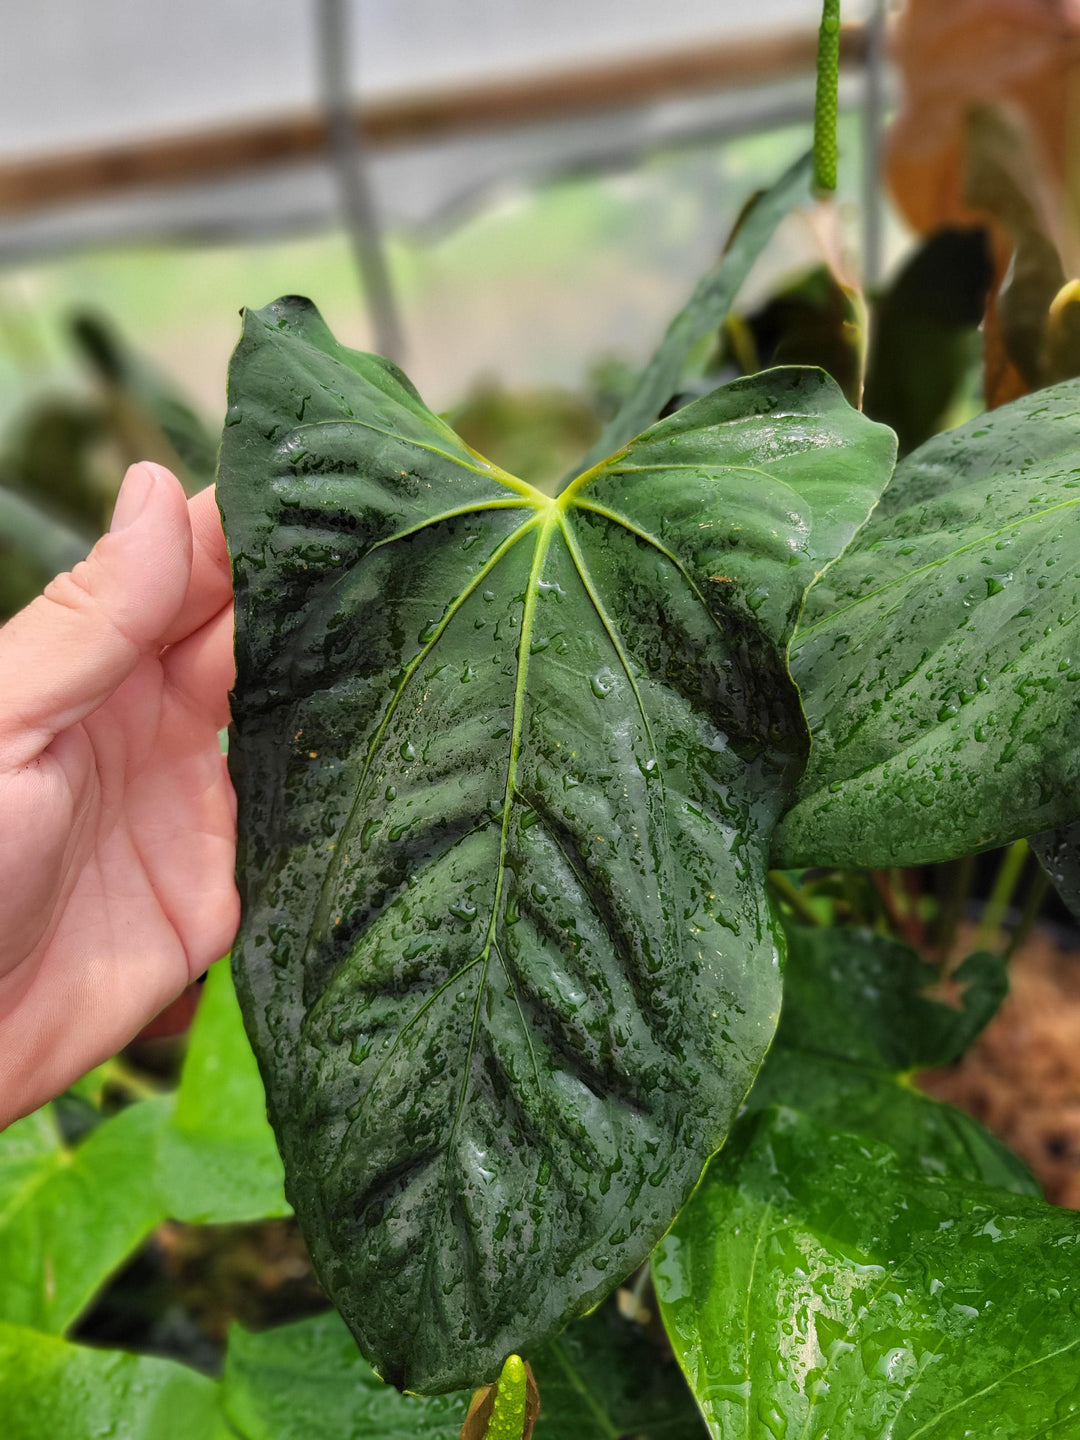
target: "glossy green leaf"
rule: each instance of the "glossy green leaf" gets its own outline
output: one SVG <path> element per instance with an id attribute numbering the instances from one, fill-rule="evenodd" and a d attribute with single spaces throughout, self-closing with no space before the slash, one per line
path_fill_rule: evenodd
<path id="1" fill-rule="evenodd" d="M 65 1144 L 49 1106 L 0 1132 L 0 1319 L 58 1333 L 72 1324 L 108 1278 L 165 1218 L 224 1223 L 288 1214 L 281 1167 L 266 1115 L 263 1088 L 243 1029 L 227 965 L 212 970 L 194 1026 L 178 1094 L 139 1102 L 100 1123 L 78 1145 Z"/>
<path id="2" fill-rule="evenodd" d="M 1080 597 L 1080 384 L 1067 382 L 1013 403 L 931 441 L 902 462 L 873 518 L 810 596 L 793 648 L 793 665 L 813 734 L 811 758 L 796 804 L 777 833 L 774 854 L 784 866 L 822 863 L 871 867 L 940 861 L 1048 829 L 1080 813 L 1080 770 L 1075 761 L 1080 705 L 1080 663 L 1073 626 Z"/>
<path id="3" fill-rule="evenodd" d="M 960 1440 L 964 1437 L 1022 1440 L 1080 1434 L 1080 1215 L 968 1181 L 922 1176 L 900 1163 L 888 1147 L 825 1127 L 792 1110 L 773 1109 L 751 1118 L 714 1164 L 659 1252 L 653 1268 L 669 1333 L 716 1440 L 882 1440 Z"/>
<path id="4" fill-rule="evenodd" d="M 19 1121 L 0 1134 L 0 1319 L 57 1333 L 73 1322 L 111 1274 L 165 1215 L 157 1189 L 154 1163 L 158 1137 L 169 1116 L 171 1100 L 144 1101 L 103 1122 L 73 1149 L 63 1142 L 49 1107 Z"/>
<path id="5" fill-rule="evenodd" d="M 380 1374 L 410 1389 L 434 1392 L 493 1379 L 508 1353 L 521 1352 L 598 1299 L 647 1255 L 722 1140 L 771 1036 L 779 1001 L 779 947 L 762 885 L 770 827 L 803 761 L 804 730 L 784 661 L 787 640 L 806 587 L 865 517 L 891 468 L 893 437 L 852 411 L 822 374 L 779 370 L 720 390 L 662 422 L 552 500 L 471 453 L 388 363 L 339 347 L 310 303 L 291 298 L 248 316 L 233 366 L 218 492 L 235 567 L 238 672 L 230 762 L 239 793 L 243 927 L 234 957 L 241 1000 L 264 1075 L 293 1200 L 321 1278 Z"/>
<path id="6" fill-rule="evenodd" d="M 255 1335 L 235 1326 L 230 1333 L 223 1384 L 223 1410 L 234 1430 L 246 1440 L 309 1440 L 316 1432 L 320 1440 L 457 1440 L 468 1404 L 468 1393 L 426 1398 L 404 1396 L 382 1382 L 358 1354 L 354 1340 L 335 1311 Z"/>
<path id="7" fill-rule="evenodd" d="M 186 1367 L 164 1360 L 73 1345 L 51 1336 L 0 1322 L 0 1432 L 6 1440 L 137 1440 L 238 1440 L 219 1414 L 219 1385 Z"/>
<path id="8" fill-rule="evenodd" d="M 996 1011 L 1008 987 L 1002 958 L 984 953 L 971 956 L 954 972 L 948 1003 L 940 992 L 940 973 L 903 942 L 854 930 L 797 928 L 789 933 L 783 1009 L 774 1046 L 749 1098 L 750 1109 L 796 1104 L 816 1121 L 888 1144 L 901 1161 L 933 1175 L 949 1174 L 1029 1195 L 1040 1194 L 1036 1182 L 1019 1160 L 967 1115 L 920 1092 L 910 1083 L 914 1071 L 956 1062 Z"/>
<path id="9" fill-rule="evenodd" d="M 630 1440 L 704 1440 L 702 1417 L 674 1360 L 633 1322 L 622 1317 L 611 1301 L 592 1314 L 571 1326 L 529 1359 L 540 1387 L 541 1409 L 533 1440 Z"/>
<path id="10" fill-rule="evenodd" d="M 221 1224 L 256 1220 L 291 1213 L 284 1195 L 283 1170 L 266 1112 L 264 1089 L 242 1020 L 227 962 L 210 969 L 191 1032 L 174 1111 L 160 1135 L 157 1154 L 158 1182 L 167 1215 L 180 1220 Z"/>
<path id="11" fill-rule="evenodd" d="M 697 343 L 721 327 L 742 284 L 782 220 L 798 205 L 810 199 L 811 157 L 808 153 L 795 162 L 771 188 L 755 196 L 744 210 L 719 262 L 700 279 L 690 300 L 671 323 L 661 343 L 619 409 L 572 475 L 577 475 L 610 456 L 653 422 L 679 389 L 688 355 Z"/>

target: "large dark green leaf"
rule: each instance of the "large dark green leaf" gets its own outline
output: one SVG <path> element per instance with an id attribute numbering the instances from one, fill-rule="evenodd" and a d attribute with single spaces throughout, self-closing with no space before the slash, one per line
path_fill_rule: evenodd
<path id="1" fill-rule="evenodd" d="M 1075 917 L 1080 918 L 1080 823 L 1073 823 L 1030 837 L 1031 847 L 1063 901 Z"/>
<path id="2" fill-rule="evenodd" d="M 789 934 L 783 1008 L 776 1042 L 747 1102 L 753 1111 L 775 1104 L 797 1105 L 818 1122 L 887 1143 L 902 1161 L 933 1175 L 951 1174 L 1031 1195 L 1039 1194 L 1036 1182 L 1018 1160 L 970 1117 L 917 1091 L 910 1078 L 917 1070 L 954 1063 L 992 1016 L 1006 993 L 1006 969 L 1000 957 L 984 953 L 971 956 L 953 973 L 952 984 L 960 999 L 947 1003 L 940 994 L 940 973 L 902 942 L 853 930 L 798 928 Z"/>
<path id="3" fill-rule="evenodd" d="M 293 1199 L 322 1279 L 380 1374 L 414 1390 L 437 1391 L 491 1379 L 503 1362 L 593 1303 L 650 1251 L 723 1138 L 771 1037 L 779 1000 L 779 947 L 762 886 L 770 828 L 804 756 L 802 723 L 784 662 L 788 635 L 806 587 L 865 517 L 892 466 L 893 437 L 849 408 L 818 371 L 775 371 L 718 391 L 666 420 L 552 500 L 479 458 L 428 410 L 396 368 L 338 346 L 310 303 L 290 298 L 248 316 L 233 366 L 218 491 L 235 567 L 238 673 L 230 761 L 240 797 L 240 874 L 245 916 L 235 958 L 242 1004 L 264 1075 Z"/>
<path id="4" fill-rule="evenodd" d="M 688 355 L 697 343 L 720 328 L 749 272 L 779 225 L 794 207 L 810 199 L 811 155 L 801 157 L 771 188 L 754 197 L 742 214 L 719 262 L 699 280 L 690 300 L 671 323 L 663 339 L 619 409 L 573 474 L 577 475 L 608 457 L 652 423 L 679 389 Z"/>
<path id="5" fill-rule="evenodd" d="M 795 805 L 776 836 L 779 863 L 884 866 L 944 860 L 1046 829 L 1080 814 L 1080 769 L 1075 762 L 1080 709 L 1080 662 L 1073 625 L 1080 601 L 1080 384 L 1068 382 L 1025 398 L 933 440 L 902 462 L 872 519 L 810 597 L 793 649 L 793 665 L 814 736 L 811 759 Z"/>
<path id="6" fill-rule="evenodd" d="M 659 1251 L 654 1269 L 668 1331 L 716 1440 L 882 1440 L 960 1440 L 965 1437 L 1023 1440 L 1080 1434 L 1080 1217 L 1041 1202 L 967 1181 L 923 1176 L 900 1163 L 888 1147 L 825 1127 L 792 1110 L 777 1109 L 752 1117 L 719 1157 Z"/>

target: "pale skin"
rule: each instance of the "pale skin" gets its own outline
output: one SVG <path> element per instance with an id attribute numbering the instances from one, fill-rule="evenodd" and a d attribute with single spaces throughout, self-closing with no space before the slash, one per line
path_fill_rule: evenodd
<path id="1" fill-rule="evenodd" d="M 134 465 L 125 478 L 111 528 L 83 563 L 50 583 L 44 594 L 0 628 L 0 1128 L 39 1106 L 132 1039 L 148 1021 L 229 949 L 239 923 L 239 901 L 234 882 L 235 801 L 217 735 L 228 719 L 228 692 L 233 676 L 231 582 L 227 554 L 212 488 L 188 501 L 175 477 L 159 465 Z"/>

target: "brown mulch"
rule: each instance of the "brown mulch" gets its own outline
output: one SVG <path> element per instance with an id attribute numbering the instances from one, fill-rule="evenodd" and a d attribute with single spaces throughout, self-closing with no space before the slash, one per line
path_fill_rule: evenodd
<path id="1" fill-rule="evenodd" d="M 1080 950 L 1063 948 L 1051 931 L 1034 931 L 1009 962 L 1010 992 L 1000 1011 L 958 1065 L 920 1075 L 918 1084 L 930 1093 L 967 1111 L 982 1123 L 1030 1167 L 1052 1203 L 1080 1210 Z"/>

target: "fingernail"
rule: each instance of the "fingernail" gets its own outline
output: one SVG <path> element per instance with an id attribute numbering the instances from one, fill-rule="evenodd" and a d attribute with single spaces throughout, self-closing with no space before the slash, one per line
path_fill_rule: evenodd
<path id="1" fill-rule="evenodd" d="M 110 526 L 110 533 L 115 533 L 128 529 L 138 518 L 144 509 L 156 482 L 156 476 L 148 465 L 136 464 L 128 469 L 117 497 Z"/>

